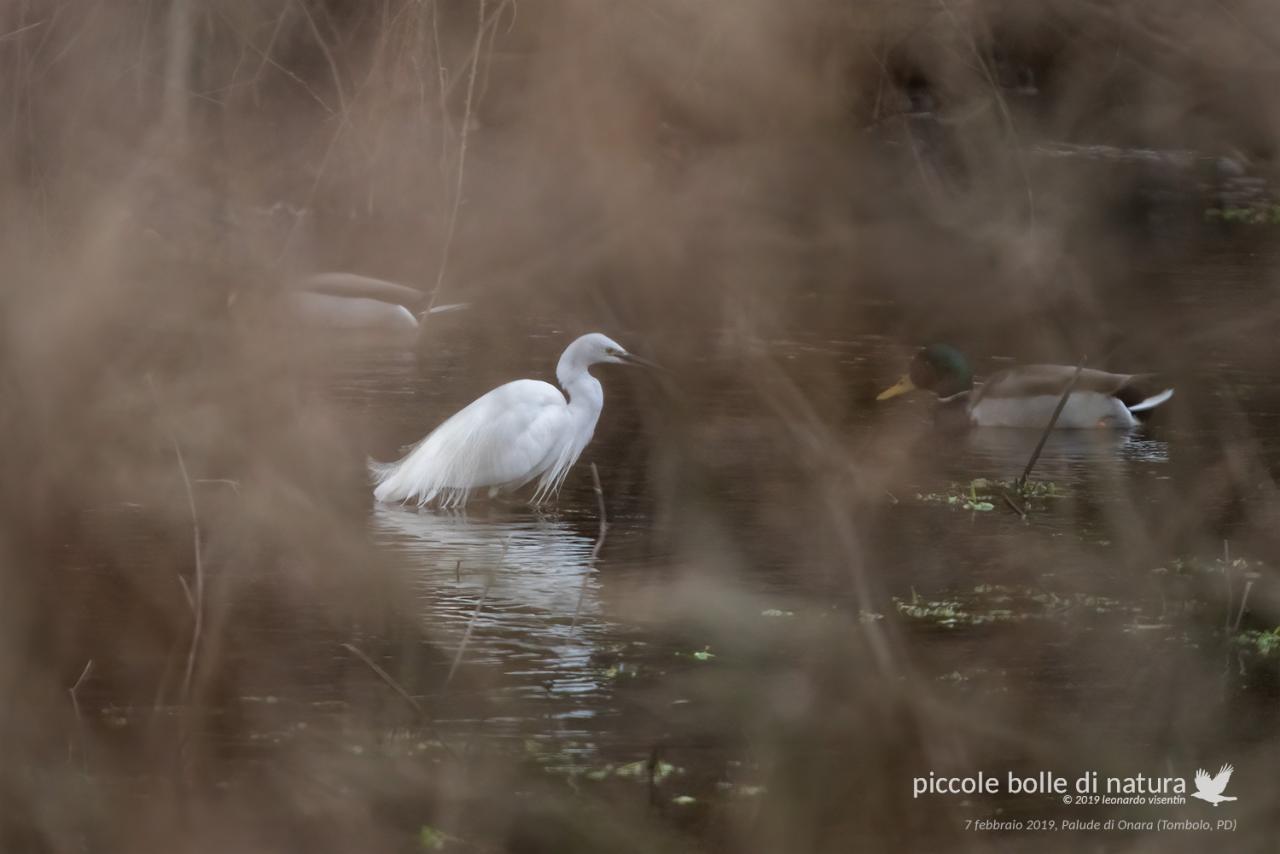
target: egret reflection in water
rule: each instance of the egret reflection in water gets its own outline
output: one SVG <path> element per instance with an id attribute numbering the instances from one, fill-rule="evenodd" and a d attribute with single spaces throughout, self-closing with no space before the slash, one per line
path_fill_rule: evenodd
<path id="1" fill-rule="evenodd" d="M 561 519 L 526 512 L 478 517 L 379 504 L 372 512 L 369 530 L 379 545 L 399 558 L 405 571 L 417 577 L 415 586 L 421 597 L 422 615 L 444 642 L 457 647 L 474 617 L 463 664 L 496 666 L 517 683 L 517 691 L 576 693 L 598 688 L 588 665 L 600 633 L 600 586 L 591 563 L 594 539 L 579 533 Z"/>

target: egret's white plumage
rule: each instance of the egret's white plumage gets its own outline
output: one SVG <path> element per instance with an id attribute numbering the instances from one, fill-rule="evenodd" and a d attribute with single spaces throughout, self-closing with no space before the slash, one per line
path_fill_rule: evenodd
<path id="1" fill-rule="evenodd" d="M 392 282 L 352 273 L 330 272 L 310 275 L 290 287 L 286 293 L 287 303 L 294 318 L 305 325 L 317 328 L 415 333 L 420 329 L 420 317 L 426 314 L 434 314 L 464 308 L 464 304 L 430 305 L 427 295 L 418 290 Z"/>
<path id="2" fill-rule="evenodd" d="M 356 330 L 384 330 L 392 332 L 416 333 L 420 325 L 417 317 L 404 305 L 369 298 L 355 297 L 344 297 L 307 291 L 298 291 L 285 295 L 291 317 L 303 325 L 313 328 Z"/>
<path id="3" fill-rule="evenodd" d="M 568 472 L 592 438 L 603 404 L 603 387 L 587 370 L 593 364 L 639 362 L 614 341 L 599 332 L 579 337 L 566 348 L 557 365 L 557 378 L 565 393 L 546 382 L 524 379 L 510 382 L 488 392 L 441 424 L 398 462 L 369 464 L 375 481 L 375 499 L 385 502 L 435 503 L 443 508 L 464 506 L 473 489 L 488 489 L 490 494 L 517 489 L 537 479 L 533 502 L 538 503 L 557 493 Z"/>

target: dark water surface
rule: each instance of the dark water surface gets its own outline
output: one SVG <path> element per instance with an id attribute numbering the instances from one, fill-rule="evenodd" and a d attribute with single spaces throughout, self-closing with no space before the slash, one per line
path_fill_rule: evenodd
<path id="1" fill-rule="evenodd" d="M 1010 479 L 1020 474 L 1038 437 L 1023 431 L 938 432 L 925 397 L 872 405 L 870 392 L 894 380 L 917 343 L 853 329 L 843 338 L 822 324 L 800 324 L 750 343 L 779 363 L 846 454 L 862 490 L 855 502 L 821 501 L 771 427 L 786 400 L 769 405 L 732 352 L 710 346 L 695 370 L 734 379 L 706 385 L 669 428 L 652 378 L 607 367 L 605 413 L 595 439 L 552 507 L 478 502 L 462 514 L 370 505 L 366 529 L 378 560 L 350 568 L 355 578 L 314 580 L 317 601 L 350 598 L 349 607 L 311 614 L 280 599 L 280 579 L 254 579 L 265 604 L 240 609 L 222 655 L 230 668 L 268 654 L 295 663 L 287 681 L 235 683 L 236 696 L 221 696 L 233 778 L 239 763 L 268 762 L 376 696 L 378 739 L 346 722 L 331 725 L 351 751 L 430 752 L 433 744 L 488 745 L 561 776 L 603 775 L 658 754 L 674 768 L 655 798 L 694 797 L 693 813 L 719 798 L 764 798 L 772 782 L 759 744 L 761 719 L 804 752 L 840 735 L 868 653 L 827 644 L 869 630 L 892 647 L 891 665 L 925 687 L 932 723 L 947 721 L 942 754 L 963 773 L 1033 767 L 1037 756 L 1063 774 L 1101 767 L 1192 775 L 1190 764 L 1235 761 L 1242 791 L 1271 772 L 1248 753 L 1275 725 L 1276 681 L 1265 660 L 1243 657 L 1221 629 L 1236 622 L 1243 585 L 1252 586 L 1240 627 L 1268 629 L 1280 622 L 1280 598 L 1267 571 L 1179 572 L 1173 559 L 1231 557 L 1266 562 L 1275 558 L 1276 527 L 1254 514 L 1280 466 L 1280 397 L 1274 381 L 1280 347 L 1261 319 L 1276 317 L 1275 259 L 1229 243 L 1169 269 L 1153 264 L 1131 287 L 1103 299 L 1109 313 L 1136 323 L 1162 364 L 1090 361 L 1094 367 L 1167 371 L 1178 388 L 1174 401 L 1133 434 L 1054 434 L 1046 445 L 1033 478 L 1054 484 L 1054 497 L 1029 502 L 1025 520 L 1004 504 L 973 512 L 919 497 L 962 493 L 973 478 Z M 334 362 L 323 387 L 384 460 L 495 383 L 468 375 L 466 346 L 420 357 L 402 350 L 353 350 Z M 547 378 L 571 331 L 534 320 L 535 334 L 510 348 L 506 376 Z M 666 429 L 687 429 L 698 452 L 681 481 L 691 495 L 674 504 L 654 491 L 666 461 L 652 450 Z M 367 654 L 430 713 L 431 736 L 407 735 L 413 718 L 381 678 L 353 658 L 344 642 Z M 180 669 L 185 649 L 151 652 L 151 664 L 98 659 L 98 671 Z M 86 536 L 131 537 L 127 507 L 96 515 Z M 124 728 L 150 698 L 96 696 L 86 693 Z M 1047 814 L 1043 801 L 968 803 L 971 815 Z M 901 779 L 883 781 L 889 802 L 908 796 L 911 775 L 936 769 L 917 756 L 904 758 Z M 595 561 L 600 519 L 588 466 L 593 461 L 603 480 L 609 530 Z M 826 702 L 835 735 L 791 731 Z M 968 349 L 981 376 L 1008 363 L 1014 354 Z M 855 537 L 857 558 L 824 545 L 846 522 Z M 113 624 L 126 606 L 107 595 L 90 618 Z M 819 395 L 833 376 L 850 402 L 827 410 Z M 82 566 L 71 583 L 110 590 Z M 877 303 L 866 311 L 908 313 L 911 307 Z"/>

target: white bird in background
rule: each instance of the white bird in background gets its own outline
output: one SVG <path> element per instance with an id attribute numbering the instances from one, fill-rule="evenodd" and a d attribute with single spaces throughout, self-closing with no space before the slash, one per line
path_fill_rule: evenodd
<path id="1" fill-rule="evenodd" d="M 392 282 L 352 273 L 331 272 L 310 275 L 288 288 L 285 298 L 293 316 L 306 325 L 330 329 L 379 330 L 394 332 L 417 333 L 424 315 L 447 312 L 467 307 L 463 304 L 429 306 L 429 297 L 419 290 Z"/>
<path id="2" fill-rule="evenodd" d="M 515 489 L 539 479 L 532 500 L 535 505 L 558 493 L 566 475 L 590 441 L 603 406 L 603 388 L 587 369 L 597 363 L 647 364 L 601 333 L 581 335 L 564 350 L 555 373 L 564 393 L 547 382 L 525 379 L 513 381 L 490 391 L 445 421 L 396 463 L 370 462 L 377 500 L 384 502 L 416 502 L 419 506 L 435 502 L 442 508 L 463 507 L 474 489 L 488 488 L 490 496 Z"/>
<path id="3" fill-rule="evenodd" d="M 1222 794 L 1233 772 L 1233 766 L 1227 763 L 1220 770 L 1216 776 L 1211 778 L 1206 770 L 1198 769 L 1195 776 L 1195 782 L 1197 789 L 1191 796 L 1207 801 L 1215 806 L 1222 802 L 1238 800 L 1233 796 L 1226 796 Z"/>

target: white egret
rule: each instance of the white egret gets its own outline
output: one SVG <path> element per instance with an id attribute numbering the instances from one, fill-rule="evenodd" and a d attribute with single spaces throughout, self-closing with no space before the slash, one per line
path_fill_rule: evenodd
<path id="1" fill-rule="evenodd" d="M 311 329 L 388 334 L 398 337 L 418 335 L 424 315 L 448 312 L 467 307 L 466 303 L 430 306 L 428 296 L 415 288 L 359 274 L 340 272 L 328 272 L 314 274 L 284 283 L 280 291 L 269 294 L 276 302 L 251 299 L 242 302 L 238 290 L 228 296 L 228 307 L 242 316 L 279 318 L 288 324 Z"/>
<path id="2" fill-rule="evenodd" d="M 429 306 L 428 297 L 419 290 L 392 282 L 352 273 L 332 272 L 310 275 L 288 289 L 285 298 L 293 316 L 306 325 L 331 329 L 380 330 L 416 333 L 420 327 L 420 319 L 425 315 L 445 312 L 464 308 L 464 304 Z"/>
<path id="3" fill-rule="evenodd" d="M 536 505 L 557 494 L 567 474 L 590 441 L 603 406 L 603 390 L 599 381 L 588 372 L 590 366 L 601 363 L 646 364 L 604 334 L 592 333 L 577 338 L 564 350 L 555 372 L 564 393 L 548 382 L 526 379 L 511 381 L 485 394 L 441 424 L 395 463 L 370 462 L 376 500 L 453 508 L 464 506 L 473 489 L 489 489 L 489 496 L 516 489 L 538 479 L 532 500 Z"/>

